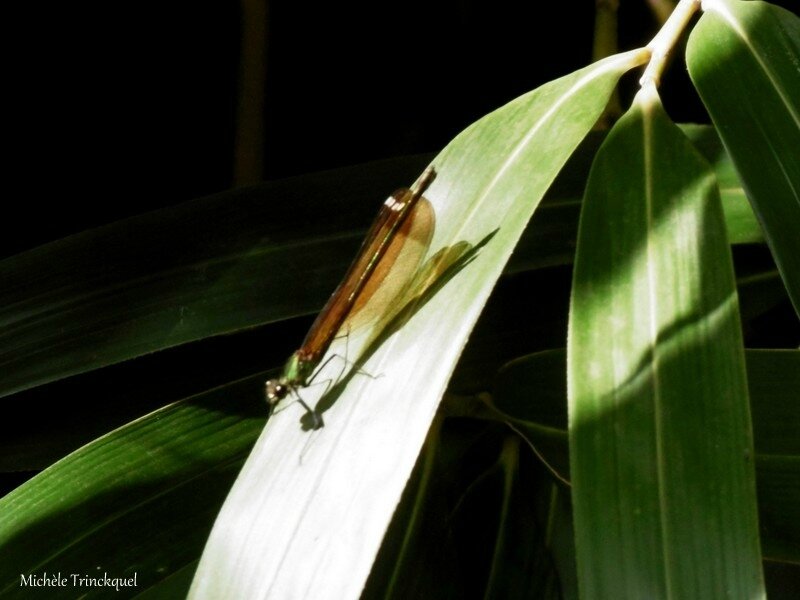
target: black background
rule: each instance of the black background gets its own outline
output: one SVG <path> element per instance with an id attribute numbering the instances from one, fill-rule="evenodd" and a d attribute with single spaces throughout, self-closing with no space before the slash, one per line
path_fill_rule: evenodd
<path id="1" fill-rule="evenodd" d="M 6 95 L 5 215 L 0 220 L 0 256 L 7 256 L 87 228 L 231 187 L 242 16 L 239 2 L 68 3 L 5 3 L 3 20 L 10 31 Z M 417 1 L 366 7 L 354 2 L 310 3 L 275 0 L 268 7 L 264 158 L 264 178 L 271 179 L 377 159 L 438 150 L 472 121 L 527 90 L 590 63 L 595 1 L 552 3 L 465 0 Z M 705 115 L 688 84 L 683 63 L 676 63 L 663 87 L 666 103 L 677 120 L 705 120 Z M 657 26 L 643 2 L 623 2 L 620 12 L 620 47 L 627 50 L 648 42 Z"/>
<path id="2" fill-rule="evenodd" d="M 0 258 L 87 228 L 231 187 L 242 16 L 240 2 L 218 0 L 205 2 L 171 1 L 161 2 L 3 3 L 2 18 L 6 31 L 4 215 L 0 219 Z M 527 90 L 590 63 L 595 0 L 536 2 L 513 0 L 409 0 L 403 3 L 311 2 L 273 0 L 268 7 L 264 158 L 264 178 L 272 179 L 387 157 L 439 150 L 466 125 Z M 677 121 L 707 121 L 678 58 L 662 86 L 665 105 Z M 624 51 L 646 44 L 657 28 L 644 0 L 623 0 L 619 13 L 620 47 Z M 797 11 L 797 0 L 776 2 Z M 635 89 L 630 77 L 628 94 Z"/>

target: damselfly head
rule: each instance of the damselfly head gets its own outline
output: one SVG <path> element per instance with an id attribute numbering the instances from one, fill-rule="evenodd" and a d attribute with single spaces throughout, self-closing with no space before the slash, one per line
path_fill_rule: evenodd
<path id="1" fill-rule="evenodd" d="M 290 386 L 281 379 L 271 379 L 265 382 L 265 395 L 267 403 L 271 406 L 275 406 L 279 402 L 287 396 L 290 390 Z"/>

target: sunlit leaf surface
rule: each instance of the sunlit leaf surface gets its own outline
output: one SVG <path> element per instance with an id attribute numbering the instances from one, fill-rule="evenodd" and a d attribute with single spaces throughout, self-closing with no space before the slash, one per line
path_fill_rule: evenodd
<path id="1" fill-rule="evenodd" d="M 800 563 L 800 437 L 796 434 L 800 427 L 800 404 L 796 401 L 800 396 L 800 350 L 747 350 L 746 355 L 748 384 L 753 425 L 758 497 L 759 521 L 764 557 L 770 560 Z M 507 364 L 499 373 L 494 396 L 494 409 L 499 411 L 499 415 L 527 440 L 537 455 L 554 471 L 560 481 L 570 480 L 567 432 L 566 351 L 559 349 L 522 357 Z"/>
<path id="2" fill-rule="evenodd" d="M 582 598 L 639 597 L 758 597 L 763 594 L 747 384 L 735 284 L 721 206 L 711 170 L 664 112 L 653 86 L 642 89 L 629 112 L 615 126 L 595 159 L 587 188 L 579 230 L 573 285 L 568 344 L 569 439 L 579 581 Z"/>
<path id="3" fill-rule="evenodd" d="M 762 226 L 796 311 L 800 316 L 800 150 L 800 19 L 785 9 L 763 2 L 745 2 L 737 0 L 716 0 L 703 2 L 705 12 L 691 34 L 687 50 L 687 62 L 690 74 L 734 163 Z"/>
<path id="4" fill-rule="evenodd" d="M 320 401 L 309 391 L 306 401 L 323 409 L 326 426 L 312 434 L 300 430 L 301 409 L 291 404 L 271 420 L 244 467 L 212 531 L 190 594 L 196 598 L 239 598 L 253 596 L 332 598 L 357 597 L 364 584 L 379 546 L 426 435 L 448 379 L 468 335 L 532 213 L 563 164 L 595 122 L 619 76 L 647 56 L 639 50 L 608 59 L 546 85 L 506 105 L 464 131 L 432 162 L 439 175 L 425 194 L 436 210 L 436 226 L 431 253 L 464 242 L 481 248 L 462 269 L 441 282 L 440 289 L 408 314 L 409 320 L 367 357 L 360 353 L 357 340 L 349 340 L 350 356 L 355 353 L 370 377 L 351 372 Z M 341 366 L 320 377 L 336 376 Z"/>

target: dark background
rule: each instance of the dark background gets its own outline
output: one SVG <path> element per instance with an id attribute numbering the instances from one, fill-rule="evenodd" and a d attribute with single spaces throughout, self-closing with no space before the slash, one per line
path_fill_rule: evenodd
<path id="1" fill-rule="evenodd" d="M 60 237 L 137 213 L 227 189 L 233 186 L 233 154 L 243 10 L 246 1 L 172 2 L 3 3 L 2 18 L 8 32 L 5 126 L 5 214 L 0 221 L 0 258 Z M 272 179 L 387 157 L 439 150 L 466 125 L 518 95 L 590 62 L 595 0 L 548 3 L 512 0 L 443 0 L 364 5 L 346 0 L 334 3 L 271 0 L 267 9 L 263 160 L 263 178 Z M 680 57 L 661 86 L 666 105 L 676 120 L 705 121 L 706 116 L 690 86 Z M 619 11 L 620 46 L 624 51 L 646 44 L 657 28 L 644 0 L 624 0 Z M 777 3 L 797 11 L 797 0 L 781 0 Z M 628 78 L 628 94 L 634 90 L 635 78 Z"/>
<path id="2" fill-rule="evenodd" d="M 0 258 L 43 243 L 123 217 L 227 189 L 233 186 L 233 158 L 243 9 L 238 1 L 213 2 L 73 3 L 7 3 L 3 20 L 11 31 L 6 120 L 6 215 L 0 221 Z M 520 94 L 590 62 L 595 1 L 551 3 L 466 0 L 418 1 L 366 8 L 357 2 L 313 3 L 274 0 L 268 4 L 264 113 L 263 178 L 272 179 L 382 158 L 439 150 L 459 131 L 484 114 Z M 643 2 L 623 2 L 620 11 L 620 47 L 626 51 L 650 40 L 657 26 Z M 682 64 L 676 64 L 663 88 L 668 106 L 678 120 L 702 120 L 706 118 L 687 82 Z"/>

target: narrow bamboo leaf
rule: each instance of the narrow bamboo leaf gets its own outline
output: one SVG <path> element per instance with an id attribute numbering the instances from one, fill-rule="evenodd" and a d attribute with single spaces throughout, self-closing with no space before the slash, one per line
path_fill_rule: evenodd
<path id="1" fill-rule="evenodd" d="M 749 198 L 760 221 L 796 311 L 800 315 L 800 151 L 800 19 L 785 9 L 762 2 L 744 2 L 737 0 L 717 0 L 703 2 L 705 12 L 692 32 L 687 49 L 687 61 L 691 77 L 700 94 L 741 177 Z"/>
<path id="2" fill-rule="evenodd" d="M 518 272 L 522 270 L 562 264 L 569 264 L 573 261 L 578 218 L 586 180 L 592 160 L 604 138 L 604 133 L 592 132 L 573 155 L 547 193 L 509 262 L 507 272 Z M 713 167 L 719 185 L 729 241 L 733 244 L 763 243 L 763 235 L 730 159 L 713 127 L 707 126 L 684 124 L 681 129 Z"/>
<path id="3" fill-rule="evenodd" d="M 361 592 L 381 541 L 418 454 L 448 380 L 472 326 L 534 210 L 561 167 L 597 119 L 620 75 L 645 59 L 646 53 L 636 51 L 610 58 L 544 86 L 506 105 L 465 130 L 432 162 L 439 175 L 426 192 L 437 215 L 431 253 L 466 242 L 476 249 L 463 269 L 442 280 L 423 306 L 414 304 L 407 323 L 378 337 L 378 345 L 366 348 L 350 338 L 350 352 L 366 372 L 381 376 L 374 379 L 352 372 L 320 401 L 319 391 L 304 398 L 324 413 L 325 427 L 307 436 L 298 426 L 302 408 L 292 404 L 270 420 L 219 515 L 200 563 L 189 597 L 218 599 L 270 595 L 274 597 L 354 598 Z M 319 377 L 336 376 L 342 367 L 334 367 Z"/>
<path id="4" fill-rule="evenodd" d="M 734 279 L 721 206 L 711 170 L 663 111 L 653 86 L 642 89 L 630 110 L 612 130 L 596 158 L 587 187 L 579 229 L 568 339 L 569 439 L 579 581 L 583 598 L 638 597 L 763 597 L 763 589 L 747 385 Z"/>
<path id="5" fill-rule="evenodd" d="M 30 589 L 20 587 L 20 574 L 51 572 L 84 574 L 98 566 L 111 577 L 128 577 L 137 574 L 137 593 L 160 584 L 198 558 L 214 518 L 245 457 L 263 427 L 266 415 L 260 393 L 263 374 L 167 407 L 103 437 L 63 459 L 0 500 L 0 595 L 4 598 L 29 597 Z M 48 588 L 48 598 L 75 598 L 77 587 Z M 85 597 L 108 597 L 108 588 L 91 588 Z"/>
<path id="6" fill-rule="evenodd" d="M 739 244 L 763 242 L 764 237 L 729 155 L 725 150 L 716 129 L 710 126 L 692 125 L 680 125 L 681 130 L 692 142 L 697 149 L 712 166 L 718 183 L 726 225 L 727 237 L 731 244 Z"/>
<path id="7" fill-rule="evenodd" d="M 260 187 L 219 194 L 98 228 L 38 248 L 0 262 L 0 396 L 186 342 L 317 311 L 347 266 L 376 205 L 393 187 L 406 182 L 428 161 L 414 157 L 400 161 L 383 162 L 270 183 Z"/>
<path id="8" fill-rule="evenodd" d="M 800 563 L 800 435 L 800 402 L 800 350 L 746 350 L 747 375 L 754 436 L 760 533 L 765 558 Z M 570 477 L 567 433 L 566 351 L 559 349 L 529 355 L 510 362 L 499 372 L 495 388 L 493 408 L 526 439 L 539 457 L 557 473 L 559 479 L 568 481 Z"/>
<path id="9" fill-rule="evenodd" d="M 1 396 L 179 344 L 319 311 L 351 260 L 370 217 L 386 192 L 411 180 L 433 156 L 426 155 L 379 162 L 276 182 L 205 198 L 91 230 L 0 262 L 0 332 Z M 508 266 L 510 272 L 572 262 L 582 192 L 590 163 L 603 136 L 594 133 L 570 160 L 527 229 Z M 760 241 L 760 231 L 715 132 L 709 127 L 690 127 L 693 140 L 715 166 L 722 190 L 730 240 L 733 244 Z"/>

